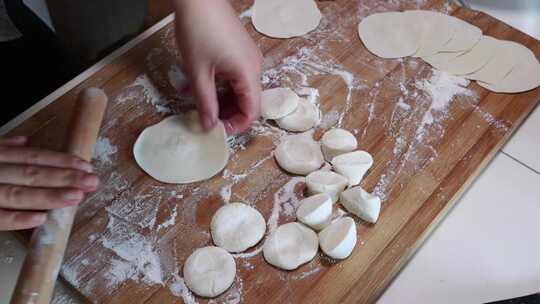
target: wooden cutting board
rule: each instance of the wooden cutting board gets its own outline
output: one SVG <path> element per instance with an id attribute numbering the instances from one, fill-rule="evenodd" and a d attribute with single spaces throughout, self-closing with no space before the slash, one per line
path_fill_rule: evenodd
<path id="1" fill-rule="evenodd" d="M 472 83 L 441 112 L 432 112 L 433 123 L 427 123 L 432 97 L 421 87 L 432 75 L 432 69 L 419 59 L 384 60 L 371 55 L 357 38 L 356 27 L 361 18 L 376 12 L 417 8 L 445 11 L 482 28 L 485 34 L 522 43 L 534 51 L 540 58 L 540 42 L 485 14 L 447 5 L 444 1 L 368 1 L 339 0 L 318 2 L 324 16 L 319 29 L 305 37 L 287 40 L 270 39 L 255 32 L 248 18 L 241 19 L 265 55 L 264 87 L 283 86 L 316 88 L 323 117 L 322 126 L 313 133 L 317 139 L 324 129 L 339 125 L 355 133 L 362 149 L 374 155 L 375 164 L 361 185 L 369 191 L 373 191 L 383 198 L 382 212 L 376 226 L 357 220 L 359 241 L 351 257 L 341 262 L 331 260 L 320 254 L 311 262 L 291 272 L 277 270 L 264 262 L 259 245 L 248 254 L 236 258 L 238 276 L 232 288 L 211 303 L 342 303 L 373 303 L 393 278 L 442 219 L 512 133 L 539 101 L 540 89 L 514 95 L 491 93 Z M 96 169 L 102 180 L 101 190 L 82 203 L 73 229 L 61 275 L 90 301 L 98 303 L 157 303 L 208 302 L 190 294 L 183 286 L 181 269 L 184 261 L 194 249 L 211 244 L 209 224 L 212 215 L 230 195 L 231 201 L 243 201 L 257 207 L 268 220 L 274 214 L 270 228 L 294 220 L 294 210 L 305 186 L 301 178 L 290 176 L 279 169 L 271 154 L 281 134 L 269 125 L 258 123 L 247 133 L 231 140 L 233 154 L 225 171 L 208 181 L 186 185 L 166 185 L 153 180 L 135 164 L 131 150 L 135 139 L 144 128 L 161 120 L 169 110 L 176 112 L 193 105 L 189 97 L 177 94 L 170 82 L 179 82 L 172 24 L 169 24 L 97 72 L 13 130 L 10 134 L 30 134 L 32 144 L 58 150 L 65 135 L 75 97 L 82 88 L 95 85 L 102 88 L 112 97 L 96 154 Z M 251 1 L 232 1 L 239 13 L 248 9 Z"/>

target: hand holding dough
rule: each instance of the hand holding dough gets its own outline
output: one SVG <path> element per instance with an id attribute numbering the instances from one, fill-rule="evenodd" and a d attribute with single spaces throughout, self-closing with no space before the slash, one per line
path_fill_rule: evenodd
<path id="1" fill-rule="evenodd" d="M 133 148 L 134 157 L 138 165 L 153 178 L 162 182 L 184 184 L 209 179 L 223 169 L 227 163 L 229 155 L 229 151 L 226 139 L 226 131 L 220 120 L 214 129 L 205 133 L 200 126 L 199 117 L 195 111 L 188 114 L 167 117 L 159 123 L 145 129 L 137 139 Z"/>
<path id="2" fill-rule="evenodd" d="M 236 274 L 236 264 L 231 254 L 221 248 L 212 246 L 208 246 L 196 250 L 189 256 L 184 265 L 183 272 L 185 282 L 188 288 L 196 294 L 203 297 L 216 297 L 228 289 L 234 281 Z"/>
<path id="3" fill-rule="evenodd" d="M 293 174 L 306 175 L 318 169 L 323 165 L 324 159 L 319 144 L 311 139 L 299 136 L 293 136 L 282 141 L 275 150 L 275 157 L 277 162 L 281 168 Z"/>
<path id="4" fill-rule="evenodd" d="M 353 186 L 359 184 L 363 178 L 366 172 L 370 169 L 373 164 L 373 160 L 372 156 L 368 153 L 364 151 L 356 151 L 339 155 L 332 160 L 332 164 L 336 172 L 348 178 L 348 182 L 349 186 Z"/>
<path id="5" fill-rule="evenodd" d="M 381 204 L 380 198 L 371 194 L 367 192 L 359 186 L 348 189 L 341 193 L 340 199 L 340 203 L 350 212 L 356 215 L 367 222 L 374 223 L 377 221 L 380 212 Z"/>
<path id="6" fill-rule="evenodd" d="M 218 246 L 230 252 L 241 252 L 257 244 L 263 238 L 266 228 L 266 224 L 264 219 L 260 212 L 253 208 L 245 204 L 239 203 L 231 203 L 223 206 L 214 214 L 211 223 L 211 232 L 214 243 Z"/>
<path id="7" fill-rule="evenodd" d="M 350 255 L 355 247 L 357 240 L 356 224 L 352 218 L 348 217 L 343 217 L 333 222 L 319 233 L 319 238 L 320 246 L 323 252 L 330 257 L 336 259 L 345 259 Z"/>
<path id="8" fill-rule="evenodd" d="M 331 161 L 335 157 L 342 154 L 356 150 L 358 144 L 356 139 L 352 133 L 346 130 L 339 128 L 334 128 L 324 133 L 321 140 L 322 151 L 326 161 Z"/>
<path id="9" fill-rule="evenodd" d="M 314 231 L 299 223 L 293 222 L 278 227 L 266 240 L 263 246 L 263 254 L 266 261 L 276 267 L 287 270 L 292 270 L 297 268 L 301 265 L 311 261 L 315 256 L 317 252 L 319 244 L 317 235 Z"/>
<path id="10" fill-rule="evenodd" d="M 304 199 L 300 201 L 300 206 L 296 213 L 297 219 L 301 222 L 316 230 L 320 230 L 330 223 L 331 218 L 332 214 L 332 201 L 329 195 L 325 193 L 321 193 Z"/>
<path id="11" fill-rule="evenodd" d="M 337 202 L 340 194 L 348 185 L 348 179 L 341 175 L 331 171 L 318 170 L 313 172 L 306 176 L 306 182 L 307 190 L 309 195 L 313 195 L 317 194 L 324 193 L 328 194 L 331 198 L 333 203 Z"/>

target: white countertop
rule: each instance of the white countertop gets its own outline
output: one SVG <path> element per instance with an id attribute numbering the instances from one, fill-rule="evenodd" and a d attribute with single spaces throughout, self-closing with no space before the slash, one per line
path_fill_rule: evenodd
<path id="1" fill-rule="evenodd" d="M 395 303 L 481 303 L 519 296 L 540 291 L 540 157 L 540 107 L 537 108 L 465 195 L 392 283 L 380 299 L 378 304 Z M 503 0 L 465 0 L 475 9 L 484 11 L 540 40 L 540 1 L 534 0 L 511 1 Z M 8 233 L 0 233 L 0 303 L 8 303 L 16 278 L 25 254 L 24 248 Z M 54 304 L 80 303 L 66 287 L 58 283 Z M 134 41 L 112 55 L 117 56 L 135 43 Z M 512 1 L 512 8 L 507 6 Z"/>

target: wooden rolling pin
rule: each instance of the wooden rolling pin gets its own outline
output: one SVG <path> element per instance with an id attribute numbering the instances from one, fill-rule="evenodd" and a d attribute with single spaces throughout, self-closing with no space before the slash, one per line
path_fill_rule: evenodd
<path id="1" fill-rule="evenodd" d="M 15 290 L 11 300 L 11 304 L 44 304 L 50 302 L 74 219 L 77 207 L 73 206 L 49 211 L 45 224 L 34 230 L 31 239 L 28 253 L 19 276 Z M 100 88 L 88 88 L 81 92 L 76 103 L 70 131 L 64 146 L 64 152 L 72 154 L 88 161 L 91 159 L 94 145 L 96 141 L 108 99 L 106 95 Z"/>

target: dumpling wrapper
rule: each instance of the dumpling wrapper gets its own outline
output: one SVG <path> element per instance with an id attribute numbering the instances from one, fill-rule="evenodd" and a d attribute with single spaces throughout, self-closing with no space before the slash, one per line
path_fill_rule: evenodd
<path id="1" fill-rule="evenodd" d="M 165 183 L 184 184 L 209 179 L 223 169 L 227 163 L 229 155 L 229 151 L 226 139 L 226 132 L 222 123 L 218 122 L 215 128 L 208 132 L 204 132 L 200 126 L 199 117 L 195 111 L 188 114 L 171 116 L 158 123 L 145 129 L 137 139 L 133 148 L 134 157 L 138 165 L 147 173 L 155 179 Z"/>
<path id="2" fill-rule="evenodd" d="M 479 70 L 471 74 L 463 76 L 466 78 L 492 84 L 499 83 L 503 83 L 503 79 L 515 68 L 538 65 L 538 61 L 531 50 L 521 44 L 511 41 L 498 40 L 494 57 L 488 64 Z"/>
<path id="3" fill-rule="evenodd" d="M 365 46 L 369 51 L 377 56 L 384 58 L 398 58 L 410 56 L 417 52 L 420 46 L 423 27 L 417 20 L 413 19 L 414 15 L 409 15 L 399 12 L 386 12 L 373 14 L 363 19 L 358 26 L 358 33 L 360 38 Z"/>
<path id="4" fill-rule="evenodd" d="M 415 57 L 423 57 L 435 54 L 441 50 L 445 44 L 446 44 L 457 34 L 455 30 L 455 24 L 449 16 L 439 12 L 419 10 L 412 10 L 410 11 L 405 11 L 404 14 L 415 20 L 423 27 L 419 49 L 412 55 Z"/>
<path id="5" fill-rule="evenodd" d="M 439 52 L 460 52 L 467 51 L 473 48 L 479 41 L 482 36 L 482 31 L 480 28 L 458 18 L 452 16 L 448 16 L 453 24 L 455 31 L 452 39 L 441 48 L 440 47 Z"/>
<path id="6" fill-rule="evenodd" d="M 440 63 L 434 63 L 433 66 L 438 69 L 457 76 L 470 74 L 479 70 L 488 64 L 493 58 L 495 54 L 495 49 L 497 45 L 497 39 L 487 36 L 482 36 L 481 40 L 469 51 L 457 57 L 452 60 Z"/>
<path id="7" fill-rule="evenodd" d="M 479 85 L 491 91 L 499 93 L 516 93 L 525 92 L 536 88 L 540 86 L 540 64 L 529 66 L 519 66 L 513 69 L 500 83 L 494 84 L 489 84 L 481 82 L 478 82 Z"/>
<path id="8" fill-rule="evenodd" d="M 290 38 L 304 35 L 316 29 L 320 22 L 322 16 L 315 1 L 311 0 L 256 0 L 253 5 L 252 22 L 257 31 L 265 35 L 276 38 Z"/>

